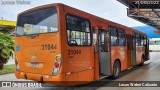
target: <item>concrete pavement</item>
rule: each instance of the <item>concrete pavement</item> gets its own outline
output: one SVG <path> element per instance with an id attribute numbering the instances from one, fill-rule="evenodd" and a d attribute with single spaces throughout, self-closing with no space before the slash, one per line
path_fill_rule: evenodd
<path id="1" fill-rule="evenodd" d="M 150 55 L 150 60 L 144 63 L 146 64 L 142 67 L 139 67 L 135 70 L 133 70 L 130 72 L 123 75 L 123 76 L 116 80 L 114 81 L 160 81 L 160 52 L 151 52 Z M 160 87 L 106 87 L 110 85 L 108 84 L 107 84 L 102 87 L 100 87 L 96 90 L 107 90 L 105 89 L 112 90 L 159 90 L 160 88 Z M 113 84 L 115 82 L 113 81 L 109 84 Z"/>

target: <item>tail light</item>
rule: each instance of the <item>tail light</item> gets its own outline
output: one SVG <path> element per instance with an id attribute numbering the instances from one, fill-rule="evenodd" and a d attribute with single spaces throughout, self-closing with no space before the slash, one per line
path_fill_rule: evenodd
<path id="1" fill-rule="evenodd" d="M 59 72 L 61 64 L 62 57 L 61 54 L 57 54 L 59 55 L 56 55 L 56 57 L 54 61 L 54 66 L 52 74 L 55 75 L 57 75 Z"/>
<path id="2" fill-rule="evenodd" d="M 18 62 L 19 61 L 15 60 L 16 70 L 19 71 L 20 71 L 20 66 L 19 68 Z"/>
<path id="3" fill-rule="evenodd" d="M 55 68 L 58 68 L 59 67 L 59 63 L 57 62 L 55 62 Z"/>

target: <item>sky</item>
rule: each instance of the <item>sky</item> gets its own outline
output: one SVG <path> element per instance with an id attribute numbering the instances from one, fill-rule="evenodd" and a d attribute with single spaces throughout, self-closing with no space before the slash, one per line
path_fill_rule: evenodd
<path id="1" fill-rule="evenodd" d="M 43 5 L 47 4 L 56 3 L 62 3 L 78 9 L 89 13 L 103 18 L 109 20 L 110 20 L 117 23 L 131 27 L 140 26 L 142 26 L 146 25 L 128 17 L 127 16 L 127 7 L 122 4 L 116 0 L 0 0 L 0 18 L 1 20 L 3 16 L 3 18 L 4 20 L 17 21 L 17 14 L 21 12 L 34 7 Z M 16 4 L 12 5 L 6 4 L 2 4 L 2 1 L 30 1 L 30 4 L 28 5 L 18 5 Z"/>

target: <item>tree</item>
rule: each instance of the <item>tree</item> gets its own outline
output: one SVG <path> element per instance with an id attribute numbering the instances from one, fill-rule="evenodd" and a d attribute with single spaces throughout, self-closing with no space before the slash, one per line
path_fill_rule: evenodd
<path id="1" fill-rule="evenodd" d="M 3 69 L 3 65 L 7 63 L 10 57 L 13 57 L 14 51 L 14 37 L 11 36 L 6 34 L 0 33 L 0 70 Z"/>

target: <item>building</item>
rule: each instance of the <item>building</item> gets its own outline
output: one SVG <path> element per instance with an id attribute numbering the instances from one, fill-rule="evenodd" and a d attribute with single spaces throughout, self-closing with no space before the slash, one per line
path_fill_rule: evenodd
<path id="1" fill-rule="evenodd" d="M 12 21 L 2 20 L 0 20 L 0 32 L 7 34 L 9 34 L 13 35 L 14 33 L 15 28 L 16 26 L 16 22 Z"/>

